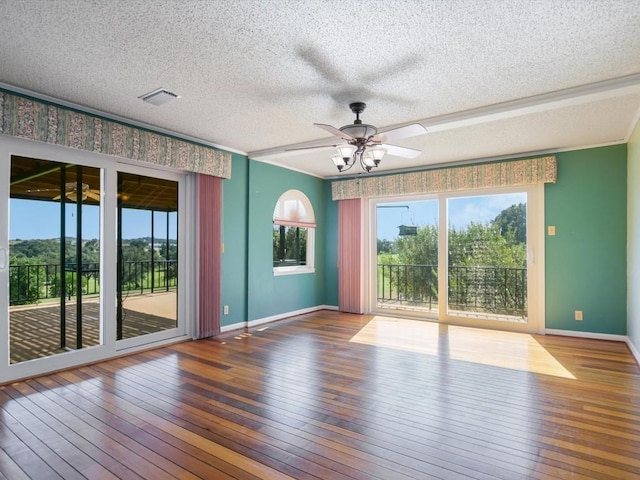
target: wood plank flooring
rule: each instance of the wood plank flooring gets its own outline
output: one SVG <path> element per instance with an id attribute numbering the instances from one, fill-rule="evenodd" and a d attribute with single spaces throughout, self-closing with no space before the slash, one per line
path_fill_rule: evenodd
<path id="1" fill-rule="evenodd" d="M 550 336 L 533 336 L 481 331 L 395 319 L 322 311 L 275 323 L 246 332 L 171 346 L 0 387 L 0 478 L 241 479 L 587 479 L 612 480 L 640 478 L 640 369 L 623 343 Z"/>

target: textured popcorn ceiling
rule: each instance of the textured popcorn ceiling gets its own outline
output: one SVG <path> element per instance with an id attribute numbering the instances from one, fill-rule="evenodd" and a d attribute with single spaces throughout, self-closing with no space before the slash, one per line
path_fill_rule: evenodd
<path id="1" fill-rule="evenodd" d="M 286 146 L 328 137 L 314 122 L 343 126 L 354 120 L 347 103 L 354 101 L 368 102 L 362 120 L 380 127 L 415 122 L 423 123 L 430 131 L 421 137 L 399 140 L 394 143 L 423 150 L 415 160 L 386 156 L 382 170 L 624 142 L 637 120 L 640 107 L 640 5 L 637 0 L 418 1 L 402 0 L 231 0 L 95 0 L 0 0 L 0 83 L 23 89 L 245 152 L 256 158 L 325 177 L 336 174 L 327 150 L 283 155 Z M 161 107 L 146 104 L 137 97 L 162 86 L 182 97 Z"/>

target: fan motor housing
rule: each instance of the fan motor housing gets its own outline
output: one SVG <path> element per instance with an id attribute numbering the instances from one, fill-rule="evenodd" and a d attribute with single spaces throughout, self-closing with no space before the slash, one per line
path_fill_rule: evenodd
<path id="1" fill-rule="evenodd" d="M 374 135 L 378 132 L 376 127 L 371 125 L 359 123 L 353 123 L 355 124 L 346 125 L 340 128 L 340 132 L 341 131 L 357 139 L 367 139 Z"/>

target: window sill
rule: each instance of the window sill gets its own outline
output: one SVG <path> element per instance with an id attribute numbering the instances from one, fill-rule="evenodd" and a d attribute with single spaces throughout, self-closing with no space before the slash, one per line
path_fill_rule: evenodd
<path id="1" fill-rule="evenodd" d="M 292 275 L 301 274 L 306 274 L 315 273 L 315 268 L 307 266 L 296 266 L 292 267 L 274 267 L 273 272 L 274 276 Z"/>

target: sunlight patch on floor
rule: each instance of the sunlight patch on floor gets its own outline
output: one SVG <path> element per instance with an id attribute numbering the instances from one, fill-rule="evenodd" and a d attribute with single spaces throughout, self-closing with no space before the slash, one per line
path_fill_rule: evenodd
<path id="1" fill-rule="evenodd" d="M 175 320 L 177 317 L 177 292 L 171 289 L 170 291 L 151 294 L 133 295 L 123 297 L 123 307 L 132 310 L 142 313 Z"/>
<path id="2" fill-rule="evenodd" d="M 519 370 L 571 379 L 576 379 L 571 373 L 529 334 L 517 333 L 447 325 L 424 321 L 376 316 L 349 341 L 364 344 L 397 349 L 431 355 L 441 355 L 452 359 L 497 367 Z"/>

